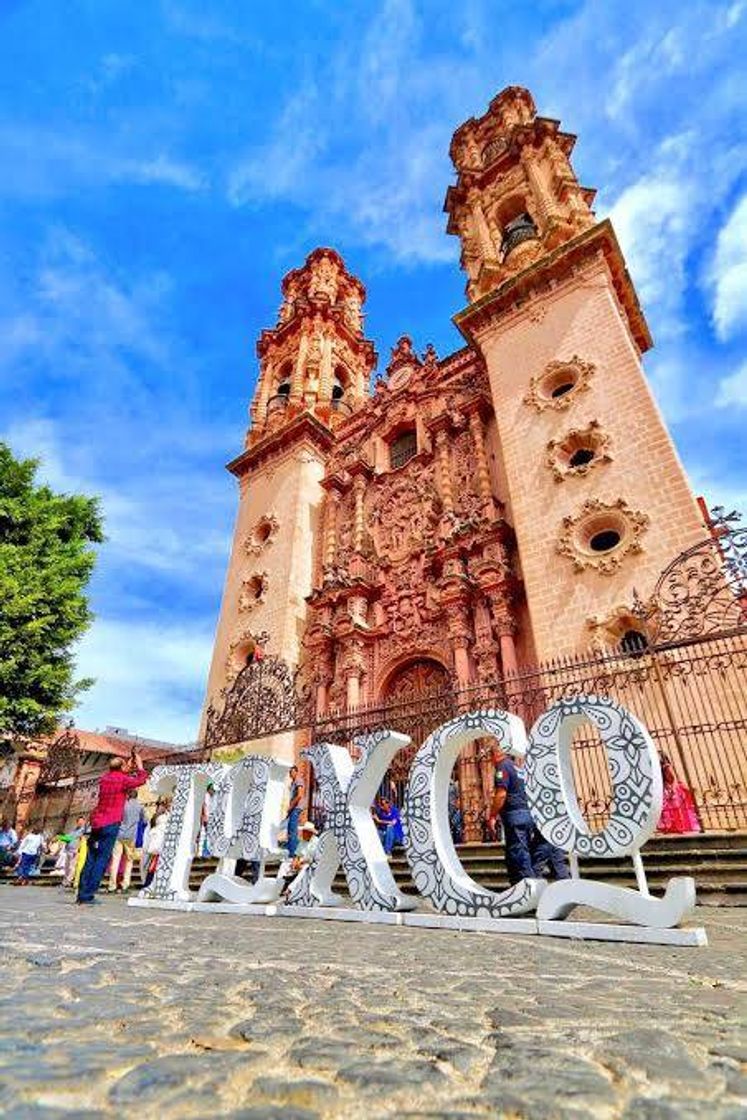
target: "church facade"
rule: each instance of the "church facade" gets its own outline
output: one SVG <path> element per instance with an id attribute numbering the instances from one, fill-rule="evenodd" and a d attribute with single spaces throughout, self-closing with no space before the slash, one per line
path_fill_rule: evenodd
<path id="1" fill-rule="evenodd" d="M 447 231 L 459 237 L 469 304 L 454 317 L 465 346 L 445 357 L 400 337 L 383 372 L 371 387 L 378 356 L 363 330 L 364 288 L 334 249 L 319 248 L 283 280 L 279 320 L 258 341 L 259 375 L 244 449 L 228 466 L 238 481 L 239 507 L 207 690 L 213 702 L 260 647 L 302 670 L 320 714 L 499 679 L 541 660 L 646 639 L 633 608 L 634 593 L 646 597 L 669 560 L 705 536 L 703 519 L 642 370 L 641 359 L 652 341 L 612 226 L 592 213 L 593 191 L 580 185 L 569 161 L 575 139 L 555 120 L 539 116 L 529 91 L 512 86 L 495 97 L 484 116 L 463 123 L 450 144 L 457 180 L 446 192 Z"/>

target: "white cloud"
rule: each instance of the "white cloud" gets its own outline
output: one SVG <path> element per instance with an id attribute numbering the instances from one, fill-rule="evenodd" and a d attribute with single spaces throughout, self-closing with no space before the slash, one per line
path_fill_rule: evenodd
<path id="1" fill-rule="evenodd" d="M 39 478 L 60 492 L 96 495 L 100 499 L 104 520 L 106 541 L 99 549 L 99 564 L 111 572 L 125 568 L 165 574 L 175 583 L 212 588 L 219 587 L 230 544 L 228 513 L 233 500 L 233 488 L 218 474 L 183 463 L 159 471 L 153 469 L 154 463 L 133 461 L 133 472 L 116 486 L 102 479 L 96 470 L 99 447 L 80 447 L 66 438 L 66 430 L 47 418 L 33 418 L 13 423 L 0 435 L 17 456 L 40 459 Z"/>
<path id="2" fill-rule="evenodd" d="M 108 135 L 81 129 L 64 133 L 49 130 L 30 121 L 22 123 L 0 123 L 0 152 L 5 170 L 0 183 L 0 194 L 7 196 L 51 198 L 82 190 L 123 183 L 170 186 L 187 192 L 201 191 L 209 185 L 205 174 L 193 164 L 177 157 L 162 148 L 159 142 L 146 138 L 121 140 Z"/>
<path id="3" fill-rule="evenodd" d="M 91 730 L 109 725 L 125 727 L 142 736 L 178 743 L 194 741 L 197 735 L 214 634 L 199 619 L 190 624 L 146 622 L 99 618 L 80 643 L 77 659 L 78 676 L 96 678 L 96 684 L 83 696 L 74 716 L 78 725 Z"/>
<path id="4" fill-rule="evenodd" d="M 612 207 L 610 215 L 644 306 L 653 304 L 657 306 L 660 322 L 666 324 L 667 333 L 676 333 L 682 326 L 680 319 L 681 304 L 686 284 L 685 260 L 690 232 L 691 205 L 686 183 L 663 172 L 661 178 L 654 175 L 643 178 L 624 190 Z"/>
<path id="5" fill-rule="evenodd" d="M 747 407 L 747 360 L 734 373 L 719 381 L 715 403 L 718 408 L 739 407 Z"/>
<path id="6" fill-rule="evenodd" d="M 735 207 L 724 226 L 719 231 L 714 259 L 709 272 L 709 280 L 713 294 L 713 319 L 718 337 L 723 340 L 728 339 L 747 324 L 747 193 Z"/>

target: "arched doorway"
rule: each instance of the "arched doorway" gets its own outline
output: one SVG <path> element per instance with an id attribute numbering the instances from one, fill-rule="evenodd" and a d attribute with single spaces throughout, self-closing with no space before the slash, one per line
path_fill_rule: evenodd
<path id="1" fill-rule="evenodd" d="M 391 797 L 398 805 L 402 805 L 411 762 L 417 750 L 431 732 L 454 714 L 454 696 L 451 675 L 436 658 L 416 657 L 397 667 L 386 680 L 381 691 L 381 703 L 386 712 L 385 722 L 389 726 L 410 736 L 411 744 L 396 756 L 382 786 L 382 794 Z"/>

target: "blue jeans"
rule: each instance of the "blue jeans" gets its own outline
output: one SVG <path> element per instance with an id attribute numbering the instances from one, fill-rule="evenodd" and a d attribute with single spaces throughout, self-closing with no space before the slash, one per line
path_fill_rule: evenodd
<path id="1" fill-rule="evenodd" d="M 385 853 L 387 856 L 391 854 L 396 840 L 396 831 L 394 825 L 389 825 L 384 828 L 378 828 L 379 833 Z"/>
<path id="2" fill-rule="evenodd" d="M 504 830 L 505 854 L 508 877 L 511 885 L 525 878 L 535 878 L 530 847 L 535 829 L 533 819 L 528 810 L 511 810 L 502 814 L 502 822 Z"/>
<path id="3" fill-rule="evenodd" d="M 38 856 L 31 854 L 25 853 L 20 856 L 20 862 L 15 874 L 18 878 L 23 880 L 28 879 L 33 872 L 36 861 Z"/>
<path id="4" fill-rule="evenodd" d="M 536 878 L 542 878 L 548 866 L 555 880 L 569 879 L 571 875 L 566 853 L 549 842 L 537 831 L 532 848 L 532 857 Z"/>
<path id="5" fill-rule="evenodd" d="M 88 837 L 87 858 L 81 873 L 78 892 L 78 902 L 91 902 L 95 895 L 105 874 L 108 863 L 111 858 L 121 824 L 117 823 L 104 826 L 98 829 L 93 829 Z"/>
<path id="6" fill-rule="evenodd" d="M 299 841 L 298 828 L 301 810 L 298 808 L 294 808 L 289 813 L 287 819 L 287 849 L 290 857 L 295 856 Z"/>

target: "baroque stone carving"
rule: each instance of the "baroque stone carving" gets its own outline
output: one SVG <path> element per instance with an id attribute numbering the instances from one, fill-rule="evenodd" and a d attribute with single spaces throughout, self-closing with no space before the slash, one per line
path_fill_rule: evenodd
<path id="1" fill-rule="evenodd" d="M 252 556 L 258 555 L 273 542 L 277 535 L 279 528 L 279 522 L 273 512 L 261 517 L 254 525 L 245 542 L 244 549 L 247 555 Z"/>
<path id="2" fill-rule="evenodd" d="M 266 601 L 269 579 L 267 570 L 250 575 L 242 581 L 242 589 L 239 596 L 238 606 L 241 612 L 248 613 Z"/>
<path id="3" fill-rule="evenodd" d="M 586 427 L 570 429 L 563 438 L 550 440 L 547 445 L 546 462 L 552 471 L 556 481 L 561 482 L 567 478 L 587 475 L 595 466 L 612 461 L 613 457 L 609 451 L 610 437 L 601 427 L 597 420 L 592 420 Z"/>
<path id="4" fill-rule="evenodd" d="M 575 355 L 567 360 L 555 360 L 550 362 L 540 374 L 532 376 L 524 402 L 542 413 L 545 409 L 563 410 L 569 408 L 574 398 L 581 392 L 589 389 L 591 379 L 595 371 L 593 364 Z"/>
<path id="5" fill-rule="evenodd" d="M 642 552 L 642 536 L 649 523 L 647 514 L 632 509 L 623 498 L 609 504 L 597 498 L 585 501 L 577 513 L 563 518 L 560 536 L 556 544 L 557 552 L 572 559 L 575 570 L 580 571 L 591 568 L 605 574 L 613 573 L 619 568 L 627 555 Z"/>
<path id="6" fill-rule="evenodd" d="M 402 559 L 412 551 L 434 536 L 441 514 L 441 501 L 435 488 L 433 467 L 417 464 L 416 470 L 405 468 L 393 479 L 389 480 L 378 488 L 371 502 L 368 515 L 368 522 L 378 553 L 392 560 Z"/>

